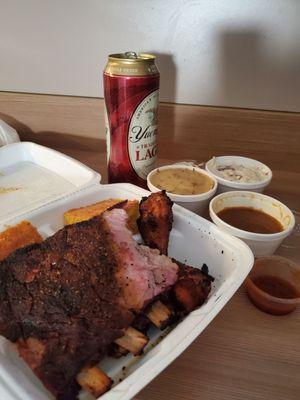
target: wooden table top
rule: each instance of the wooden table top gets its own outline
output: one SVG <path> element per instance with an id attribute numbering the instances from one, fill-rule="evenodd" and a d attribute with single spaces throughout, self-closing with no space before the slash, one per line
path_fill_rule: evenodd
<path id="1" fill-rule="evenodd" d="M 286 316 L 271 316 L 260 311 L 250 304 L 243 285 L 214 320 L 183 354 L 179 357 L 143 390 L 135 398 L 139 400 L 164 400 L 168 398 L 175 400 L 214 400 L 218 399 L 239 400 L 298 400 L 300 395 L 300 307 L 294 312 Z M 300 129 L 299 116 L 290 116 L 285 113 L 268 113 L 243 110 L 238 111 L 206 109 L 205 118 L 199 117 L 197 109 L 190 113 L 191 107 L 185 110 L 183 105 L 176 115 L 172 115 L 171 109 L 162 116 L 159 137 L 160 163 L 186 159 L 207 160 L 213 155 L 226 154 L 238 154 L 257 158 L 269 165 L 273 171 L 274 177 L 266 193 L 279 199 L 292 209 L 300 211 Z M 104 140 L 75 137 L 70 135 L 54 134 L 48 133 L 37 135 L 29 133 L 23 135 L 24 139 L 35 141 L 63 152 L 85 163 L 102 174 L 104 183 L 106 179 L 106 160 Z M 280 250 L 280 253 L 300 262 L 300 246 L 298 249 Z"/>

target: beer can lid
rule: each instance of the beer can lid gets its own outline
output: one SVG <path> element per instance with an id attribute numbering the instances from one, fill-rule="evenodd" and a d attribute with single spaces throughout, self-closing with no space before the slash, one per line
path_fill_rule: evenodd
<path id="1" fill-rule="evenodd" d="M 157 75 L 159 72 L 155 62 L 156 55 L 145 53 L 137 53 L 133 51 L 128 51 L 123 53 L 118 53 L 109 55 L 109 59 L 107 65 L 105 69 L 105 74 L 112 76 L 116 75 L 125 76 L 138 76 Z"/>
<path id="2" fill-rule="evenodd" d="M 128 51 L 123 53 L 110 54 L 109 56 L 109 60 L 112 61 L 117 61 L 123 63 L 131 63 L 150 62 L 148 61 L 153 62 L 156 58 L 156 56 L 152 54 L 144 53 L 139 53 L 132 51 Z"/>

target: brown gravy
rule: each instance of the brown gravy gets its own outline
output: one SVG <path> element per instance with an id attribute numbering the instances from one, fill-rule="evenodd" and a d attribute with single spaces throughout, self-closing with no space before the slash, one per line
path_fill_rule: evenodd
<path id="1" fill-rule="evenodd" d="M 266 213 L 262 211 L 253 208 L 247 207 L 229 207 L 220 211 L 217 215 L 225 222 L 237 228 L 242 230 L 256 233 L 269 234 L 277 233 L 282 231 L 283 227 L 280 222 L 273 217 Z"/>
<path id="2" fill-rule="evenodd" d="M 291 299 L 298 298 L 300 294 L 297 290 L 292 284 L 285 280 L 276 276 L 267 275 L 263 275 L 254 279 L 253 282 L 257 287 L 272 296 L 284 299 Z"/>
<path id="3" fill-rule="evenodd" d="M 214 185 L 214 181 L 210 177 L 205 174 L 193 169 L 181 168 L 167 168 L 165 169 L 158 169 L 156 173 L 155 172 L 151 178 L 151 183 L 158 188 L 162 190 L 163 189 L 170 193 L 181 195 L 195 195 L 205 193 L 211 190 Z"/>

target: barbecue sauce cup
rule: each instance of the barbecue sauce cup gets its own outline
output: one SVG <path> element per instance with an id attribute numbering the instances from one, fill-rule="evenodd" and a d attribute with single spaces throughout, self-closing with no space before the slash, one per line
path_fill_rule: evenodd
<path id="1" fill-rule="evenodd" d="M 285 315 L 295 310 L 300 301 L 300 265 L 297 264 L 286 258 L 278 256 L 265 257 L 257 258 L 251 271 L 246 280 L 247 294 L 254 305 L 263 311 L 275 315 Z"/>

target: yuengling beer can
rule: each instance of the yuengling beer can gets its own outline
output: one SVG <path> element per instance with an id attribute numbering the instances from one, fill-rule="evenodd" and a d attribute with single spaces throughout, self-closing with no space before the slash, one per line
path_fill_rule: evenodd
<path id="1" fill-rule="evenodd" d="M 128 52 L 110 55 L 104 73 L 104 95 L 106 111 L 106 133 L 107 147 L 108 179 L 109 183 L 124 182 L 132 183 L 147 188 L 146 179 L 149 172 L 155 168 L 157 148 L 156 138 L 157 134 L 157 122 L 159 79 L 159 72 L 155 64 L 155 56 L 150 54 Z"/>

